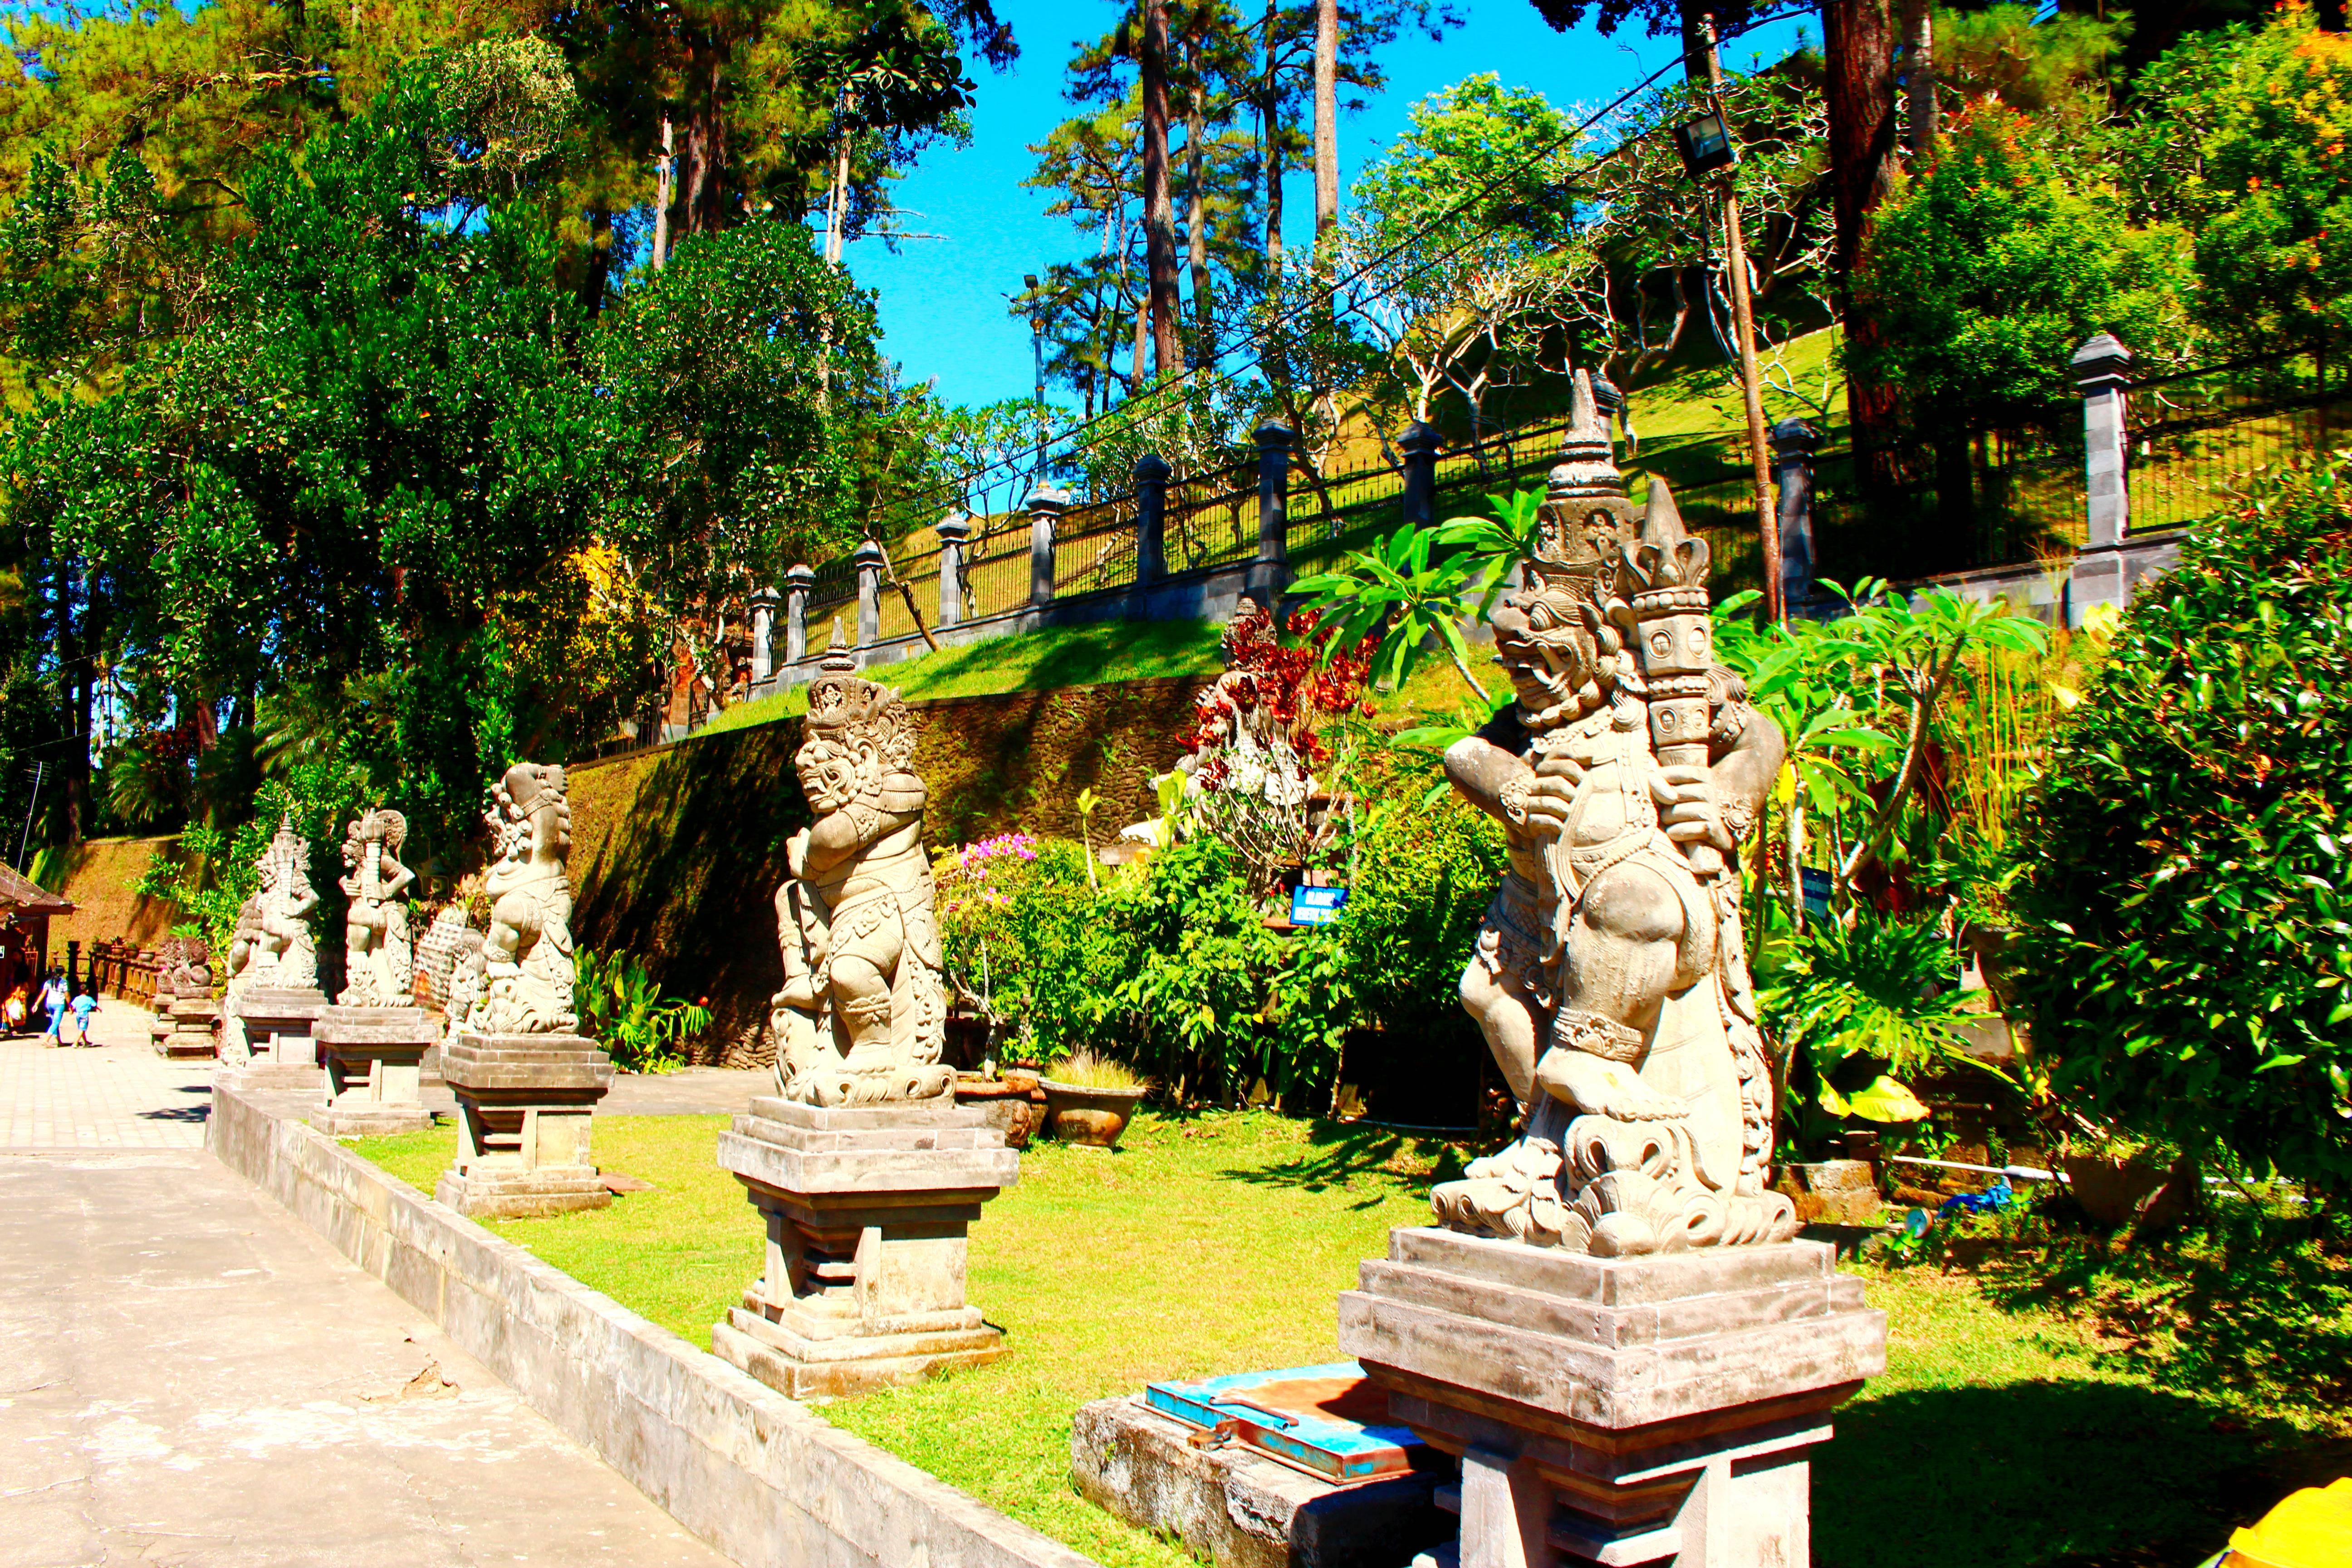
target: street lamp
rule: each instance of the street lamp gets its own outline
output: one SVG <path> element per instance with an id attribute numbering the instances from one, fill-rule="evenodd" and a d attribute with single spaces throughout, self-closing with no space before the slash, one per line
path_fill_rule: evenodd
<path id="1" fill-rule="evenodd" d="M 1727 173 L 1723 175 L 1721 198 L 1726 266 L 1737 336 L 1764 576 L 1764 599 L 1768 618 L 1776 624 L 1786 617 L 1786 593 L 1781 578 L 1781 552 L 1769 466 L 1747 256 L 1735 184 Z M 1723 83 L 1713 16 L 1702 14 L 1697 19 L 1704 44 L 1709 93 L 1706 110 L 1673 128 L 1675 143 L 1690 177 L 1700 181 L 1738 165 L 1738 150 L 1721 107 Z"/>
<path id="2" fill-rule="evenodd" d="M 1710 110 L 1674 128 L 1675 140 L 1687 172 L 1693 178 L 1699 178 L 1717 170 L 1735 166 L 1738 161 L 1738 149 L 1718 108 Z"/>
<path id="3" fill-rule="evenodd" d="M 1029 315 L 1033 330 L 1034 398 L 1037 453 L 1036 478 L 1041 480 L 1044 473 L 1045 422 L 1045 394 L 1043 363 L 1043 344 L 1045 329 L 1044 302 L 1037 275 L 1024 275 L 1024 283 L 1029 299 Z"/>

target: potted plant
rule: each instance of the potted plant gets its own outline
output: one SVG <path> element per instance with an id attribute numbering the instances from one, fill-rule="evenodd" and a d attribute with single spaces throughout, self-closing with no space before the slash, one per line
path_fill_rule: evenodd
<path id="1" fill-rule="evenodd" d="M 1147 1090 L 1147 1084 L 1127 1066 L 1087 1050 L 1080 1050 L 1046 1068 L 1039 1082 L 1046 1097 L 1046 1128 L 1056 1139 L 1082 1147 L 1114 1149 Z"/>
<path id="2" fill-rule="evenodd" d="M 2131 1223 L 2141 1202 L 2166 1184 L 2165 1165 L 2147 1146 L 2119 1137 L 2076 1141 L 2059 1153 L 2058 1166 L 2066 1178 L 2071 1195 L 2094 1222 L 2111 1228 Z"/>

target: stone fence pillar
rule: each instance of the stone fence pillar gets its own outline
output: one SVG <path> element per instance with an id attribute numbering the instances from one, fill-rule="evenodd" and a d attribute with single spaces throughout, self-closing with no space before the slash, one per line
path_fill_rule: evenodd
<path id="1" fill-rule="evenodd" d="M 1165 525 L 1166 491 L 1171 475 L 1170 466 L 1156 454 L 1147 452 L 1138 458 L 1133 475 L 1136 507 L 1137 551 L 1136 584 L 1139 586 L 1153 584 L 1166 577 Z"/>
<path id="2" fill-rule="evenodd" d="M 1438 431 L 1425 421 L 1416 420 L 1406 427 L 1398 440 L 1404 468 L 1401 519 L 1407 527 L 1418 529 L 1432 526 L 1435 506 L 1435 466 L 1441 442 Z"/>
<path id="3" fill-rule="evenodd" d="M 1776 523 L 1780 537 L 1782 604 L 1791 614 L 1812 600 L 1816 570 L 1812 521 L 1814 459 L 1822 437 L 1820 430 L 1793 416 L 1775 426 L 1769 435 L 1778 499 Z"/>
<path id="4" fill-rule="evenodd" d="M 941 629 L 958 626 L 964 620 L 967 608 L 962 598 L 965 553 L 971 529 L 970 519 L 961 511 L 950 514 L 936 525 L 935 531 L 940 541 L 938 626 Z"/>
<path id="5" fill-rule="evenodd" d="M 1254 432 L 1258 447 L 1259 531 L 1257 554 L 1248 576 L 1248 593 L 1271 611 L 1278 608 L 1279 601 L 1290 580 L 1286 553 L 1288 476 L 1294 459 L 1295 434 L 1286 427 L 1270 420 Z"/>
<path id="6" fill-rule="evenodd" d="M 814 582 L 814 570 L 806 564 L 793 564 L 785 574 L 786 591 L 785 643 L 784 663 L 788 666 L 797 665 L 804 659 L 807 650 L 807 607 Z"/>
<path id="7" fill-rule="evenodd" d="M 1040 609 L 1052 604 L 1055 591 L 1055 528 L 1058 518 L 1067 507 L 1068 492 L 1048 485 L 1032 493 L 1025 505 L 1032 521 L 1031 552 L 1032 578 L 1030 605 Z"/>
<path id="8" fill-rule="evenodd" d="M 879 595 L 883 566 L 883 551 L 877 542 L 870 538 L 863 541 L 852 557 L 857 572 L 857 597 L 856 646 L 862 648 L 873 646 L 879 640 Z"/>
<path id="9" fill-rule="evenodd" d="M 773 645 L 773 626 L 779 597 L 774 588 L 768 586 L 755 590 L 750 598 L 751 644 L 751 678 L 754 685 L 765 684 L 774 674 Z"/>
<path id="10" fill-rule="evenodd" d="M 2118 545 L 2128 531 L 2129 513 L 2126 388 L 2133 354 L 2114 336 L 2104 332 L 2086 341 L 2073 356 L 2072 364 L 2083 397 L 2086 451 L 2086 502 L 2087 544 L 2094 547 Z"/>

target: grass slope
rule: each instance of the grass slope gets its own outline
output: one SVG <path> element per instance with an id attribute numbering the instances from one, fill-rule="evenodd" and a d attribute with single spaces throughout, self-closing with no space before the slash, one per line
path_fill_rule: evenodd
<path id="1" fill-rule="evenodd" d="M 869 672 L 912 700 L 1218 673 L 1223 668 L 1218 650 L 1222 629 L 1202 620 L 1105 624 L 1059 628 L 949 647 Z M 697 734 L 711 734 L 806 713 L 807 687 L 796 685 L 770 697 L 729 708 Z"/>
<path id="2" fill-rule="evenodd" d="M 1078 1405 L 1160 1378 L 1334 1360 L 1337 1293 L 1354 1283 L 1358 1260 L 1383 1253 L 1388 1227 L 1423 1220 L 1427 1183 L 1452 1169 L 1450 1151 L 1370 1130 L 1248 1113 L 1142 1118 L 1115 1155 L 1039 1143 L 1023 1154 L 1021 1181 L 991 1204 L 971 1236 L 971 1299 L 1009 1333 L 1015 1354 L 996 1365 L 824 1407 L 823 1415 L 1113 1568 L 1176 1568 L 1192 1561 L 1177 1548 L 1097 1510 L 1072 1492 L 1067 1475 L 1070 1421 Z M 1822 1568 L 2067 1568 L 2200 1561 L 2293 1486 L 2352 1468 L 2352 1447 L 2312 1445 L 2312 1430 L 2342 1428 L 2326 1391 L 2280 1400 L 2229 1385 L 2175 1358 L 2121 1355 L 2083 1319 L 2018 1286 L 2017 1273 L 2050 1274 L 2024 1251 L 2005 1276 L 1928 1268 L 1863 1270 L 1872 1303 L 1890 1315 L 1889 1370 L 1836 1415 L 1837 1439 L 1814 1455 L 1814 1562 Z M 595 1214 L 494 1224 L 493 1229 L 698 1344 L 761 1266 L 752 1211 L 711 1156 L 721 1118 L 600 1118 L 599 1159 L 656 1184 Z M 2273 1329 L 2338 1359 L 2352 1332 L 2341 1299 L 2303 1294 L 2263 1314 Z M 454 1135 L 439 1131 L 361 1145 L 393 1173 L 426 1188 L 448 1159 Z"/>

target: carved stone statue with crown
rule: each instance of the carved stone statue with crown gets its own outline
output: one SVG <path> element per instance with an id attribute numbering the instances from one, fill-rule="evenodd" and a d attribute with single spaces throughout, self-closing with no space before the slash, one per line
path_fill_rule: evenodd
<path id="1" fill-rule="evenodd" d="M 345 922 L 345 984 L 335 1005 L 321 1012 L 314 1031 L 326 1077 L 324 1107 L 313 1124 L 332 1136 L 380 1135 L 430 1128 L 433 1117 L 422 1106 L 419 1094 L 424 1058 L 437 1042 L 438 1028 L 414 997 L 414 964 L 405 896 L 417 879 L 400 858 L 407 837 L 407 819 L 398 811 L 377 806 L 348 821 L 341 855 L 348 871 L 339 881 L 349 900 Z"/>
<path id="2" fill-rule="evenodd" d="M 785 980 L 772 1003 L 778 1092 L 787 1099 L 827 1107 L 933 1098 L 951 1092 L 954 1070 L 941 1063 L 946 1012 L 935 887 L 921 837 L 926 788 L 911 770 L 917 731 L 915 716 L 895 691 L 860 676 L 837 646 L 811 684 L 803 741 L 793 764 L 816 821 L 793 835 L 786 848 L 790 877 L 775 897 Z"/>
<path id="3" fill-rule="evenodd" d="M 985 1202 L 1017 1177 L 1018 1158 L 977 1110 L 955 1105 L 952 1069 L 940 1062 L 946 1010 L 933 882 L 921 837 L 927 790 L 913 770 L 918 719 L 896 691 L 861 676 L 836 625 L 834 644 L 813 682 L 795 770 L 815 819 L 787 843 L 788 879 L 775 896 L 784 983 L 772 1000 L 777 1094 L 758 1098 L 719 1141 L 718 1162 L 742 1183 L 767 1234 L 763 1272 L 713 1331 L 714 1352 L 790 1396 L 845 1394 L 1002 1357 L 1004 1339 L 965 1299 L 966 1232 Z"/>
<path id="4" fill-rule="evenodd" d="M 1462 983 L 1462 995 L 1524 1109 L 1520 1136 L 1432 1194 L 1437 1226 L 1400 1229 L 1340 1303 L 1341 1343 L 1390 1394 L 1391 1415 L 1463 1460 L 1461 1563 L 1633 1563 L 1671 1558 L 1688 1568 L 1807 1560 L 1805 1451 L 1829 1435 L 1825 1413 L 1884 1365 L 1884 1323 L 1822 1244 L 1799 1242 L 1792 1204 L 1768 1185 L 1775 1107 L 1741 931 L 1739 858 L 1785 761 L 1785 738 L 1713 656 L 1706 541 L 1685 531 L 1666 482 L 1654 475 L 1639 514 L 1627 496 L 1586 374 L 1577 374 L 1563 459 L 1551 472 L 1539 544 L 1491 625 L 1517 701 L 1445 756 L 1455 791 L 1502 825 L 1509 864 Z"/>
<path id="5" fill-rule="evenodd" d="M 485 879 L 490 921 L 465 985 L 453 987 L 448 1038 L 441 1053 L 441 1076 L 459 1102 L 460 1134 L 456 1159 L 436 1187 L 436 1198 L 466 1214 L 513 1218 L 608 1205 L 612 1196 L 591 1156 L 593 1109 L 613 1082 L 613 1061 L 595 1040 L 579 1035 L 568 863 L 572 830 L 567 776 L 561 765 L 520 762 L 510 765 L 491 787 L 487 812 L 495 856 Z"/>
<path id="6" fill-rule="evenodd" d="M 233 1062 L 262 1058 L 275 1065 L 309 1067 L 317 1060 L 312 1027 L 328 1000 L 319 984 L 316 942 L 310 921 L 320 903 L 309 875 L 310 846 L 288 814 L 257 863 L 257 889 L 241 910 L 229 953 L 227 1016 L 223 1054 Z"/>

